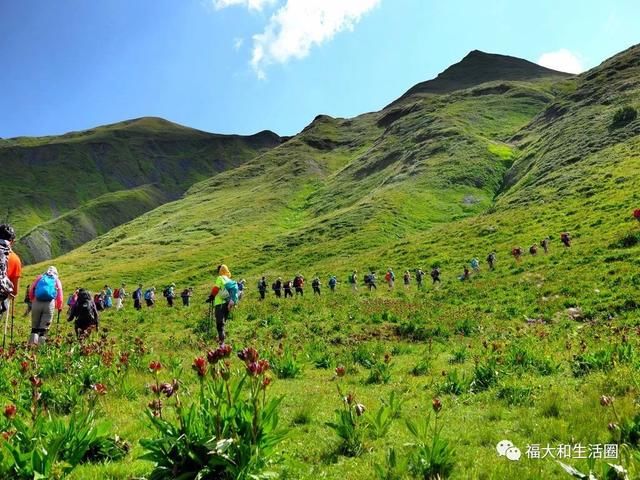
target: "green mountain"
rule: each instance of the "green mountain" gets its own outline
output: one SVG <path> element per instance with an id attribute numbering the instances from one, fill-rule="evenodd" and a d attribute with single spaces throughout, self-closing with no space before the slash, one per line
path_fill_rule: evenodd
<path id="1" fill-rule="evenodd" d="M 192 184 L 245 162 L 260 153 L 279 144 L 281 139 L 272 132 L 262 132 L 252 136 L 216 135 L 181 126 L 158 118 L 141 118 L 80 132 L 74 132 L 59 136 L 0 140 L 0 165 L 12 175 L 0 178 L 0 187 L 4 193 L 0 202 L 1 216 L 13 223 L 21 234 L 20 248 L 26 261 L 42 261 L 66 252 L 166 202 L 180 197 Z"/>

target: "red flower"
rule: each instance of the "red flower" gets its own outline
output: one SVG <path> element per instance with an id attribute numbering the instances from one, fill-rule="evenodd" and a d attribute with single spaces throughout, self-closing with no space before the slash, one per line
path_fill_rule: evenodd
<path id="1" fill-rule="evenodd" d="M 129 359 L 129 352 L 122 352 L 119 358 L 119 363 L 124 366 L 128 365 Z"/>
<path id="2" fill-rule="evenodd" d="M 41 386 L 42 384 L 42 379 L 41 379 L 35 375 L 30 377 L 30 382 L 31 382 L 33 387 L 37 388 Z"/>
<path id="3" fill-rule="evenodd" d="M 10 404 L 5 407 L 4 412 L 4 416 L 8 419 L 12 419 L 16 416 L 17 408 L 14 404 Z"/>
<path id="4" fill-rule="evenodd" d="M 99 395 L 105 395 L 107 392 L 106 386 L 104 384 L 100 383 L 96 383 L 96 384 L 92 386 L 93 390 Z"/>
<path id="5" fill-rule="evenodd" d="M 225 344 L 219 346 L 216 350 L 209 350 L 207 353 L 207 359 L 210 364 L 215 364 L 220 360 L 229 357 L 232 351 L 232 346 Z"/>
<path id="6" fill-rule="evenodd" d="M 338 365 L 335 370 L 337 377 L 344 377 L 346 370 L 344 366 L 342 365 Z"/>
<path id="7" fill-rule="evenodd" d="M 434 411 L 434 412 L 438 413 L 442 408 L 442 403 L 440 399 L 436 397 L 434 397 L 432 401 L 432 407 Z"/>
<path id="8" fill-rule="evenodd" d="M 22 361 L 20 364 L 20 368 L 23 373 L 28 371 L 29 367 L 29 362 L 25 361 Z"/>
<path id="9" fill-rule="evenodd" d="M 243 361 L 248 364 L 250 363 L 257 362 L 259 355 L 256 349 L 252 347 L 247 347 L 238 353 L 238 357 Z"/>
<path id="10" fill-rule="evenodd" d="M 206 375 L 207 369 L 207 364 L 205 358 L 201 357 L 196 357 L 193 362 L 192 367 L 198 374 L 198 376 L 203 377 Z"/>
<path id="11" fill-rule="evenodd" d="M 633 214 L 634 218 L 640 221 L 640 208 L 633 210 Z"/>
<path id="12" fill-rule="evenodd" d="M 153 373 L 155 373 L 159 371 L 162 367 L 161 363 L 158 361 L 154 361 L 156 360 L 149 362 L 149 370 Z"/>
<path id="13" fill-rule="evenodd" d="M 270 385 L 272 379 L 270 377 L 266 376 L 263 379 L 262 384 L 263 388 L 265 388 Z"/>

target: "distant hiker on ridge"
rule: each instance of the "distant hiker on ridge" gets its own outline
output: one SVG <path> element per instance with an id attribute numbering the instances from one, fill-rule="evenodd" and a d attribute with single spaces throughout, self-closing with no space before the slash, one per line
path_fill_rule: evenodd
<path id="1" fill-rule="evenodd" d="M 335 275 L 331 275 L 328 282 L 329 289 L 330 287 L 331 292 L 335 292 L 335 289 L 337 285 L 337 278 Z"/>
<path id="2" fill-rule="evenodd" d="M 418 289 L 422 289 L 423 285 L 423 281 L 425 274 L 425 272 L 420 268 L 419 267 L 416 271 L 415 276 Z"/>
<path id="3" fill-rule="evenodd" d="M 561 234 L 561 240 L 563 244 L 566 248 L 570 248 L 571 246 L 571 238 L 569 233 L 567 232 L 565 232 Z"/>
<path id="4" fill-rule="evenodd" d="M 536 243 L 534 243 L 534 244 L 530 246 L 529 251 L 530 255 L 535 256 L 537 255 L 538 247 Z"/>
<path id="5" fill-rule="evenodd" d="M 385 276 L 385 280 L 387 283 L 390 290 L 394 288 L 395 276 L 394 271 L 390 268 L 389 268 Z"/>
<path id="6" fill-rule="evenodd" d="M 91 293 L 84 289 L 79 289 L 78 291 L 77 300 L 69 312 L 67 321 L 71 322 L 75 320 L 74 327 L 78 339 L 79 339 L 89 335 L 93 329 L 98 330 L 99 324 L 99 316 L 97 308 L 91 297 Z"/>
<path id="7" fill-rule="evenodd" d="M 321 284 L 320 280 L 318 276 L 315 276 L 312 281 L 312 287 L 314 295 L 319 295 L 321 294 L 320 289 Z"/>
<path id="8" fill-rule="evenodd" d="M 432 284 L 439 283 L 441 283 L 441 281 L 440 277 L 441 273 L 440 268 L 436 266 L 436 267 L 433 268 L 430 274 L 432 278 Z"/>
<path id="9" fill-rule="evenodd" d="M 516 262 L 520 262 L 523 252 L 523 251 L 522 247 L 514 247 L 511 252 Z"/>
<path id="10" fill-rule="evenodd" d="M 110 309 L 113 305 L 113 291 L 110 286 L 106 285 L 105 284 L 104 291 L 104 305 L 105 309 Z"/>
<path id="11" fill-rule="evenodd" d="M 409 287 L 411 278 L 410 272 L 408 270 L 404 272 L 403 279 L 404 287 L 407 288 Z"/>
<path id="12" fill-rule="evenodd" d="M 258 290 L 260 295 L 260 299 L 261 301 L 265 300 L 267 288 L 267 281 L 265 277 L 266 276 L 262 276 L 258 283 Z"/>
<path id="13" fill-rule="evenodd" d="M 172 283 L 164 289 L 163 294 L 167 301 L 167 303 L 169 307 L 173 307 L 173 302 L 176 295 L 175 292 L 175 283 Z"/>
<path id="14" fill-rule="evenodd" d="M 181 293 L 181 297 L 183 304 L 183 306 L 188 307 L 190 304 L 190 300 L 193 294 L 193 287 L 188 287 L 190 288 L 185 288 Z"/>
<path id="15" fill-rule="evenodd" d="M 141 310 L 142 306 L 143 291 L 142 293 L 143 285 L 139 284 L 138 288 L 133 292 L 134 308 L 137 310 Z"/>
<path id="16" fill-rule="evenodd" d="M 276 296 L 276 298 L 281 298 L 281 292 L 283 287 L 283 283 L 281 277 L 278 277 L 276 281 L 273 283 L 272 288 Z"/>
<path id="17" fill-rule="evenodd" d="M 496 254 L 495 252 L 492 252 L 488 254 L 486 260 L 488 264 L 490 270 L 495 270 Z"/>
<path id="18" fill-rule="evenodd" d="M 351 284 L 353 292 L 358 290 L 357 281 L 358 276 L 357 275 L 357 270 L 353 270 L 352 274 L 349 277 L 349 283 Z"/>
<path id="19" fill-rule="evenodd" d="M 543 249 L 545 254 L 549 253 L 548 252 L 549 246 L 550 241 L 549 238 L 544 238 L 540 243 Z"/>
<path id="20" fill-rule="evenodd" d="M 294 279 L 293 283 L 294 289 L 295 287 L 296 296 L 298 295 L 303 296 L 304 277 L 300 274 L 298 274 Z"/>
<path id="21" fill-rule="evenodd" d="M 155 287 L 150 287 L 152 288 L 147 289 L 144 294 L 144 298 L 147 306 L 149 308 L 153 307 L 155 303 L 155 291 L 156 291 Z"/>
<path id="22" fill-rule="evenodd" d="M 120 288 L 116 289 L 114 292 L 114 297 L 116 300 L 116 310 L 119 310 L 123 308 L 123 304 L 124 300 L 128 295 L 125 290 L 126 284 L 122 283 Z"/>
<path id="23" fill-rule="evenodd" d="M 284 298 L 291 297 L 293 297 L 292 289 L 293 287 L 293 282 L 290 280 L 288 280 L 283 283 L 284 288 Z"/>
<path id="24" fill-rule="evenodd" d="M 480 264 L 478 258 L 473 258 L 470 262 L 471 267 L 477 274 L 480 270 Z"/>

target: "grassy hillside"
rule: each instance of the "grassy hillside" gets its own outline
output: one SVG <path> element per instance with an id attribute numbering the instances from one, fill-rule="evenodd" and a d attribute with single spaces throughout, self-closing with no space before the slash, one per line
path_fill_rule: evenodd
<path id="1" fill-rule="evenodd" d="M 53 137 L 7 139 L 0 141 L 0 165 L 12 174 L 0 180 L 0 187 L 5 194 L 0 202 L 0 215 L 14 224 L 20 234 L 21 252 L 27 261 L 41 261 L 71 250 L 85 242 L 170 200 L 177 198 L 191 185 L 214 174 L 239 165 L 256 155 L 280 143 L 279 137 L 271 132 L 264 132 L 248 137 L 211 134 L 184 127 L 156 118 L 143 118 Z"/>
<path id="2" fill-rule="evenodd" d="M 192 186 L 183 198 L 161 206 L 55 260 L 67 285 L 83 284 L 92 288 L 122 280 L 160 286 L 170 281 L 197 287 L 193 306 L 177 310 L 161 305 L 154 310 L 110 312 L 104 316 L 114 352 L 135 351 L 134 337 L 141 337 L 147 347 L 125 380 L 97 367 L 92 381 L 108 379 L 109 394 L 100 402 L 101 416 L 112 420 L 114 430 L 135 445 L 124 461 L 78 467 L 71 478 L 126 478 L 149 475 L 153 464 L 139 459 L 144 449 L 137 441 L 155 435 L 141 415 L 152 396 L 145 385 L 153 381 L 146 366 L 150 360 L 162 360 L 161 379 L 179 378 L 183 403 L 198 402 L 199 382 L 191 367 L 194 357 L 216 342 L 204 332 L 207 296 L 214 266 L 224 260 L 235 276 L 249 279 L 249 295 L 228 324 L 229 341 L 236 350 L 251 344 L 271 360 L 274 380 L 267 396 L 283 395 L 280 424 L 288 433 L 267 467 L 281 478 L 431 478 L 415 473 L 416 458 L 428 464 L 428 455 L 416 453 L 416 441 L 405 422 L 433 418 L 432 399 L 437 396 L 444 406 L 438 417 L 441 435 L 454 450 L 447 479 L 568 478 L 554 458 L 526 458 L 526 445 L 621 444 L 619 458 L 590 461 L 573 457 L 561 460 L 600 479 L 613 477 L 607 463 L 624 465 L 632 479 L 640 476 L 638 432 L 640 288 L 640 226 L 630 213 L 639 206 L 640 119 L 615 123 L 616 111 L 625 106 L 640 107 L 640 47 L 633 47 L 580 76 L 493 81 L 442 94 L 423 96 L 351 120 L 321 116 L 296 137 L 242 165 Z M 335 296 L 323 289 L 323 297 L 259 301 L 254 287 L 259 275 L 291 277 L 300 270 L 307 278 L 337 274 L 341 283 Z M 400 279 L 402 270 L 441 266 L 442 285 L 403 288 L 351 291 L 345 280 L 352 268 L 376 270 L 380 279 L 390 266 Z M 360 455 L 351 456 L 329 424 L 344 404 L 335 387 L 338 383 L 367 408 L 361 420 Z M 104 358 L 97 354 L 46 379 L 56 392 L 81 381 L 88 365 Z M 497 268 L 492 272 L 485 265 L 465 283 L 456 278 L 472 257 L 484 259 L 489 251 L 497 251 Z M 508 255 L 514 245 L 529 246 L 547 236 L 552 240 L 549 254 L 527 255 L 518 263 Z M 496 454 L 495 445 L 506 438 L 522 449 L 523 459 L 512 462 Z M 571 231 L 574 246 L 566 250 L 558 239 L 560 232 Z M 346 367 L 345 379 L 338 381 L 333 369 L 340 364 Z M 173 400 L 166 400 L 166 415 L 174 420 Z M 399 462 L 394 469 L 388 462 L 392 449 Z M 601 406 L 602 396 L 613 397 L 613 406 Z M 28 325 L 20 323 L 17 333 L 25 339 Z M 232 359 L 232 369 L 242 369 L 239 359 Z M 51 358 L 69 358 L 52 349 Z M 31 276 L 45 265 L 28 268 Z"/>

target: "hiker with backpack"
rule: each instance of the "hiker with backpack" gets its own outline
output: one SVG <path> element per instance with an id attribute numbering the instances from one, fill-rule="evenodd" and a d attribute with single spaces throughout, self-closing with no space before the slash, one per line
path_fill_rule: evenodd
<path id="1" fill-rule="evenodd" d="M 547 254 L 549 249 L 549 245 L 550 241 L 548 237 L 546 238 L 544 238 L 540 243 L 540 244 L 542 247 L 545 254 Z"/>
<path id="2" fill-rule="evenodd" d="M 91 333 L 92 330 L 98 330 L 99 326 L 99 316 L 97 308 L 92 299 L 90 292 L 84 289 L 79 289 L 76 302 L 70 311 L 67 320 L 69 322 L 74 321 L 74 329 L 78 338 L 79 339 L 83 338 Z"/>
<path id="3" fill-rule="evenodd" d="M 190 298 L 192 297 L 193 293 L 193 287 L 188 287 L 190 288 L 185 288 L 181 293 L 181 297 L 183 304 L 184 307 L 190 306 Z"/>
<path id="4" fill-rule="evenodd" d="M 66 303 L 68 308 L 68 312 L 70 312 L 76 302 L 78 297 L 79 289 L 76 289 L 68 298 Z"/>
<path id="5" fill-rule="evenodd" d="M 142 293 L 143 285 L 139 284 L 138 288 L 133 292 L 134 307 L 137 311 L 142 309 L 142 305 L 143 291 Z"/>
<path id="6" fill-rule="evenodd" d="M 522 247 L 514 247 L 511 252 L 516 262 L 520 262 L 523 252 L 523 251 Z"/>
<path id="7" fill-rule="evenodd" d="M 284 298 L 291 297 L 293 297 L 292 288 L 293 290 L 293 282 L 290 280 L 286 281 L 285 281 L 283 285 L 284 289 Z"/>
<path id="8" fill-rule="evenodd" d="M 370 292 L 373 289 L 377 290 L 376 280 L 376 276 L 374 272 L 372 271 L 367 275 L 365 275 L 364 280 L 366 286 L 367 286 Z"/>
<path id="9" fill-rule="evenodd" d="M 321 294 L 320 289 L 321 284 L 320 280 L 318 276 L 317 276 L 313 278 L 312 283 L 312 287 L 314 295 L 319 295 Z"/>
<path id="10" fill-rule="evenodd" d="M 300 274 L 298 274 L 294 279 L 293 285 L 295 289 L 296 295 L 297 296 L 298 295 L 303 296 L 304 277 Z"/>
<path id="11" fill-rule="evenodd" d="M 258 283 L 258 289 L 261 301 L 265 300 L 267 288 L 267 281 L 265 277 L 266 276 L 262 276 Z"/>
<path id="12" fill-rule="evenodd" d="M 51 266 L 41 275 L 37 276 L 30 288 L 29 294 L 32 304 L 32 309 L 31 314 L 32 318 L 31 333 L 29 340 L 29 344 L 34 345 L 41 345 L 45 344 L 47 335 L 51 325 L 54 314 L 54 310 L 58 310 L 58 317 L 62 310 L 64 300 L 62 286 L 56 267 Z"/>
<path id="13" fill-rule="evenodd" d="M 534 244 L 530 246 L 529 251 L 530 255 L 535 256 L 537 255 L 538 248 L 537 244 L 534 243 Z"/>
<path id="14" fill-rule="evenodd" d="M 152 288 L 147 289 L 144 294 L 144 299 L 146 303 L 146 306 L 149 308 L 153 307 L 155 303 L 155 291 L 156 291 L 155 287 L 150 287 Z"/>
<path id="15" fill-rule="evenodd" d="M 409 288 L 411 278 L 410 273 L 408 270 L 404 272 L 403 279 L 404 286 L 405 288 Z"/>
<path id="16" fill-rule="evenodd" d="M 561 233 L 561 240 L 563 244 L 566 248 L 570 248 L 571 246 L 571 238 L 569 233 L 567 232 L 563 232 L 565 233 Z"/>
<path id="17" fill-rule="evenodd" d="M 244 294 L 244 290 L 246 283 L 246 279 L 241 279 L 238 283 L 237 281 L 238 293 L 238 304 L 242 299 Z"/>
<path id="18" fill-rule="evenodd" d="M 395 276 L 394 271 L 390 268 L 389 268 L 385 276 L 385 280 L 387 283 L 390 290 L 394 288 Z"/>
<path id="19" fill-rule="evenodd" d="M 225 336 L 225 332 L 224 328 L 231 310 L 238 300 L 238 294 L 237 283 L 231 279 L 231 274 L 227 266 L 223 264 L 217 267 L 217 276 L 209 297 L 206 303 L 213 303 L 214 307 L 214 312 L 219 343 L 224 345 Z"/>
<path id="20" fill-rule="evenodd" d="M 110 286 L 106 285 L 105 286 L 103 291 L 104 295 L 104 308 L 107 309 L 111 308 L 113 305 L 113 291 Z"/>
<path id="21" fill-rule="evenodd" d="M 15 230 L 9 224 L 0 224 L 0 315 L 9 309 L 8 305 L 9 301 L 13 302 L 19 291 L 19 281 L 22 271 L 22 265 L 20 257 L 13 251 L 13 247 L 16 237 Z"/>
<path id="22" fill-rule="evenodd" d="M 96 293 L 93 298 L 94 304 L 95 304 L 98 311 L 102 311 L 105 309 L 104 306 L 104 291 L 103 291 Z"/>
<path id="23" fill-rule="evenodd" d="M 354 270 L 350 276 L 349 279 L 349 283 L 351 284 L 352 288 L 352 290 L 357 291 L 358 288 L 357 283 L 357 278 L 358 278 L 357 274 L 357 270 Z"/>
<path id="24" fill-rule="evenodd" d="M 441 273 L 440 268 L 436 266 L 436 267 L 433 268 L 430 274 L 432 278 L 432 284 L 439 283 L 441 283 L 441 281 L 440 277 Z"/>
<path id="25" fill-rule="evenodd" d="M 459 277 L 458 277 L 460 281 L 465 281 L 470 279 L 470 275 L 471 273 L 469 269 L 466 265 L 464 265 L 463 270 L 463 274 Z"/>
<path id="26" fill-rule="evenodd" d="M 163 295 L 166 299 L 169 307 L 173 307 L 173 301 L 175 297 L 175 283 L 171 283 L 170 285 L 166 287 L 163 291 Z"/>
<path id="27" fill-rule="evenodd" d="M 488 264 L 490 270 L 494 270 L 495 269 L 496 253 L 494 252 L 492 252 L 488 254 L 486 260 Z"/>
<path id="28" fill-rule="evenodd" d="M 124 300 L 128 295 L 125 290 L 126 284 L 122 283 L 120 288 L 117 288 L 114 292 L 114 297 L 116 301 L 116 310 L 119 310 L 123 308 L 123 304 Z"/>
<path id="29" fill-rule="evenodd" d="M 473 272 L 479 273 L 480 269 L 480 263 L 478 259 L 474 257 L 470 262 L 471 268 L 475 271 Z"/>
<path id="30" fill-rule="evenodd" d="M 331 275 L 328 281 L 328 285 L 331 291 L 331 292 L 335 292 L 336 287 L 338 282 L 337 283 L 337 278 L 335 275 Z"/>
<path id="31" fill-rule="evenodd" d="M 272 288 L 277 298 L 281 298 L 281 292 L 283 287 L 283 283 L 281 277 L 278 277 L 276 281 L 273 283 Z"/>
<path id="32" fill-rule="evenodd" d="M 422 289 L 423 285 L 423 278 L 424 280 L 425 272 L 420 268 L 418 268 L 415 273 L 415 276 L 418 289 Z"/>

